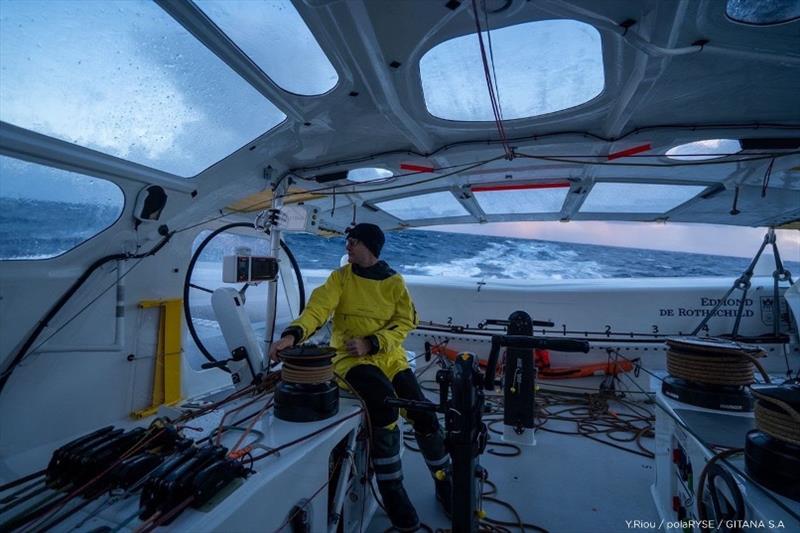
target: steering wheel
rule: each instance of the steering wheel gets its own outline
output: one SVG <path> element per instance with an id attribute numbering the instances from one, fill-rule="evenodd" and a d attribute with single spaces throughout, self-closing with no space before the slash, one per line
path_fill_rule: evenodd
<path id="1" fill-rule="evenodd" d="M 193 283 L 192 279 L 199 259 L 204 251 L 211 242 L 225 232 L 235 228 L 245 228 L 256 229 L 252 223 L 244 222 L 238 222 L 225 225 L 213 231 L 203 239 L 194 252 L 187 268 L 183 289 L 183 303 L 184 313 L 188 330 L 198 349 L 207 360 L 212 363 L 219 363 L 218 359 L 214 357 L 201 338 L 195 326 L 195 319 L 192 314 L 192 305 L 190 300 L 192 293 L 197 291 L 210 294 L 214 291 L 202 285 Z M 297 289 L 297 301 L 299 302 L 297 314 L 301 313 L 305 305 L 305 291 L 300 268 L 294 256 L 285 242 L 281 239 L 280 244 L 279 265 L 285 265 L 284 256 L 288 261 L 290 268 L 280 267 L 280 274 L 277 282 L 283 281 L 283 287 L 288 300 L 288 287 L 285 281 L 285 277 L 290 274 L 294 277 L 295 285 Z M 239 290 L 243 295 L 250 285 L 246 284 Z M 274 328 L 277 312 L 277 308 L 272 318 Z M 224 366 L 217 366 L 223 370 L 228 371 Z M 227 353 L 223 359 L 228 358 Z"/>

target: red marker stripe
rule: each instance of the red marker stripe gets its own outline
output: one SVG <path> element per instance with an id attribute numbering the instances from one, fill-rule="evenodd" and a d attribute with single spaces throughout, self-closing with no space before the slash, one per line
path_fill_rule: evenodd
<path id="1" fill-rule="evenodd" d="M 616 152 L 608 155 L 607 158 L 608 160 L 612 160 L 629 156 L 648 151 L 652 148 L 650 143 Z"/>
<path id="2" fill-rule="evenodd" d="M 411 164 L 400 164 L 400 169 L 409 171 L 418 172 L 434 172 L 435 169 L 432 167 L 423 166 Z"/>
<path id="3" fill-rule="evenodd" d="M 492 192 L 496 191 L 519 190 L 541 189 L 558 188 L 566 188 L 570 187 L 570 182 L 557 182 L 555 183 L 544 183 L 522 184 L 493 185 L 485 186 L 475 186 L 471 187 L 471 192 Z"/>

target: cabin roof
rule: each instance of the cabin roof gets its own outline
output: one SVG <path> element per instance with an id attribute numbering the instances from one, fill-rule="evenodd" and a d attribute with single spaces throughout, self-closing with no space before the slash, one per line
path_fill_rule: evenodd
<path id="1" fill-rule="evenodd" d="M 608 220 L 667 221 L 779 227 L 800 221 L 800 17 L 790 2 L 774 13 L 743 11 L 738 2 L 510 1 L 300 2 L 237 3 L 204 1 L 125 3 L 108 10 L 99 2 L 62 2 L 39 10 L 31 1 L 4 4 L 0 154 L 121 182 L 155 183 L 198 193 L 191 207 L 175 214 L 188 220 L 222 208 L 245 215 L 269 207 L 268 183 L 289 180 L 293 187 L 283 200 L 314 205 L 322 214 L 321 226 L 340 232 L 355 218 L 391 229 L 437 224 L 529 220 Z M 376 182 L 363 169 L 382 169 Z"/>

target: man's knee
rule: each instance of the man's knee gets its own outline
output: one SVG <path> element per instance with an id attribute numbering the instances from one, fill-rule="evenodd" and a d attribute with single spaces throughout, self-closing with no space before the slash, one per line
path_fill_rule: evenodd
<path id="1" fill-rule="evenodd" d="M 411 421 L 415 432 L 425 435 L 428 435 L 439 431 L 439 427 L 440 427 L 437 416 L 433 413 L 424 412 L 426 413 L 415 413 L 410 420 Z"/>
<path id="2" fill-rule="evenodd" d="M 396 422 L 399 415 L 398 409 L 385 405 L 385 398 L 396 397 L 390 382 L 375 365 L 358 365 L 349 370 L 345 378 L 347 383 L 361 398 L 365 404 L 372 427 L 386 427 Z"/>

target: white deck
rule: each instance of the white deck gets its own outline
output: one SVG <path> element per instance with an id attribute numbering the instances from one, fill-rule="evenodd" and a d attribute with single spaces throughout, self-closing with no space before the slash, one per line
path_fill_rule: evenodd
<path id="1" fill-rule="evenodd" d="M 655 480 L 655 465 L 654 460 L 621 451 L 581 436 L 565 435 L 536 430 L 536 446 L 522 448 L 522 453 L 514 457 L 501 457 L 484 452 L 479 463 L 489 471 L 489 479 L 499 488 L 496 497 L 513 505 L 524 522 L 535 524 L 552 533 L 609 533 L 646 530 L 632 526 L 634 520 L 660 522 L 650 491 L 650 486 Z M 450 527 L 450 522 L 435 499 L 433 482 L 421 455 L 406 449 L 403 460 L 406 489 L 422 521 L 433 529 Z M 487 502 L 484 507 L 489 518 L 506 521 L 514 520 L 510 512 L 493 502 Z M 379 508 L 366 531 L 372 533 L 384 532 L 391 524 L 384 512 Z M 575 429 L 572 423 L 550 420 L 546 424 L 547 428 L 568 431 Z M 492 448 L 492 442 L 500 442 L 500 434 L 491 433 L 487 451 Z M 643 439 L 644 446 L 652 450 L 655 439 Z M 518 527 L 506 526 L 513 531 L 520 531 Z M 435 394 L 427 393 L 430 399 L 435 400 Z M 487 485 L 483 492 L 491 490 Z"/>

